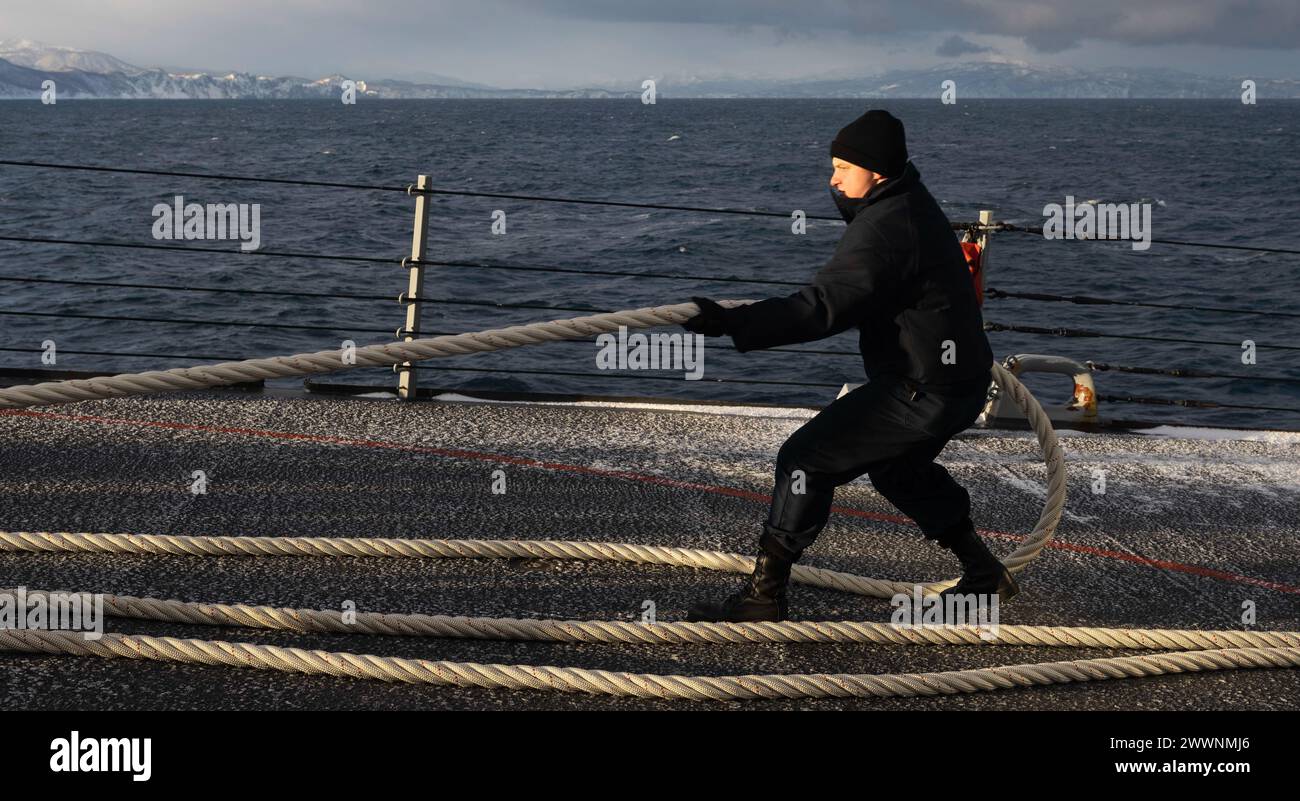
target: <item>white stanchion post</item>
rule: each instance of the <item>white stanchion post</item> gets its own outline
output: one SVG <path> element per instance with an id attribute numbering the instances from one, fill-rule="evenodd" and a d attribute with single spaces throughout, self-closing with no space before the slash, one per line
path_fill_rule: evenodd
<path id="1" fill-rule="evenodd" d="M 980 234 L 976 241 L 980 249 L 980 258 L 981 272 L 984 277 L 984 285 L 987 286 L 988 268 L 988 254 L 989 232 L 986 227 L 993 224 L 993 210 L 981 210 L 979 213 L 979 222 L 982 227 Z"/>
<path id="2" fill-rule="evenodd" d="M 422 303 L 415 301 L 423 299 L 424 270 L 420 264 L 426 256 L 430 195 L 422 193 L 416 195 L 413 235 L 408 272 L 408 288 L 401 298 L 406 305 L 405 327 L 398 333 L 399 338 L 409 342 L 419 337 Z M 414 401 L 417 395 L 417 373 L 409 361 L 395 367 L 399 374 L 398 396 L 403 400 Z M 431 188 L 431 178 L 427 175 L 419 175 L 416 188 L 423 190 Z"/>

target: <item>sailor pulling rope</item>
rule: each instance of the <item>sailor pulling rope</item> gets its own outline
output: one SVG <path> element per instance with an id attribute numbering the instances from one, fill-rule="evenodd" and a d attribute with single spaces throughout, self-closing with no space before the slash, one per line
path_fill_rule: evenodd
<path id="1" fill-rule="evenodd" d="M 908 157 L 903 124 L 887 112 L 872 109 L 842 129 L 832 143 L 831 193 L 848 226 L 828 264 L 803 288 L 793 294 L 731 309 L 704 298 L 693 298 L 703 312 L 685 324 L 688 330 L 710 336 L 729 335 L 740 352 L 823 339 L 855 327 L 869 383 L 835 400 L 787 439 L 777 455 L 772 503 L 761 533 L 754 571 L 743 587 L 720 603 L 700 603 L 688 613 L 693 621 L 778 621 L 788 619 L 787 585 L 792 565 L 827 524 L 835 488 L 866 474 L 877 491 L 918 524 L 924 536 L 955 553 L 964 571 L 962 581 L 943 595 L 1008 600 L 1019 591 L 1015 577 L 985 546 L 970 518 L 970 496 L 935 459 L 951 438 L 973 424 L 984 405 L 991 380 L 988 367 L 993 359 L 967 260 L 948 220 Z"/>

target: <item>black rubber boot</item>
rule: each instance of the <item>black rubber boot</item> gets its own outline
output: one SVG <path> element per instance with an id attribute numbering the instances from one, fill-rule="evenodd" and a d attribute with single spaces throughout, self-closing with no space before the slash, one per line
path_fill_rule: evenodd
<path id="1" fill-rule="evenodd" d="M 999 602 L 1005 602 L 1019 593 L 1018 583 L 1008 570 L 986 547 L 968 517 L 938 538 L 940 545 L 954 552 L 962 564 L 964 574 L 957 585 L 942 592 L 939 596 L 946 601 L 948 596 L 962 594 L 998 595 Z"/>
<path id="2" fill-rule="evenodd" d="M 792 567 L 799 555 L 785 548 L 766 532 L 760 539 L 761 552 L 756 559 L 754 571 L 741 588 L 720 603 L 704 602 L 692 606 L 687 615 L 688 622 L 738 622 L 785 621 L 788 615 L 787 585 Z"/>

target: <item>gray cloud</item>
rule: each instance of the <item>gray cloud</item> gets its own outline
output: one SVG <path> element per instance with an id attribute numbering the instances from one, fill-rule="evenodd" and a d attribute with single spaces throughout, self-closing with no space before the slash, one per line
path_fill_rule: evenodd
<path id="1" fill-rule="evenodd" d="M 887 0 L 869 3 L 845 0 L 655 0 L 651 2 L 580 0 L 357 0 L 222 0 L 218 2 L 155 0 L 1 0 L 0 38 L 32 38 L 53 44 L 104 51 L 135 64 L 317 77 L 340 71 L 357 78 L 412 77 L 434 72 L 503 87 L 638 86 L 643 79 L 856 77 L 891 70 L 929 67 L 964 41 L 996 48 L 997 57 L 1043 65 L 1163 67 L 1230 74 L 1300 78 L 1300 4 L 1295 0 Z"/>
<path id="2" fill-rule="evenodd" d="M 841 0 L 803 0 L 797 4 L 782 0 L 712 1 L 666 0 L 650 3 L 630 3 L 601 0 L 518 0 L 519 4 L 557 16 L 611 22 L 646 22 L 692 24 L 743 24 L 776 26 L 796 30 L 841 31 L 858 35 L 953 31 L 1017 37 L 1039 52 L 1057 52 L 1077 46 L 1086 39 L 1132 45 L 1204 45 L 1272 49 L 1300 49 L 1300 4 L 1293 0 L 1095 0 L 895 0 L 869 3 L 846 3 Z"/>
<path id="3" fill-rule="evenodd" d="M 989 52 L 994 48 L 979 45 L 959 35 L 954 34 L 942 42 L 936 50 L 936 55 L 947 58 L 957 58 L 964 55 Z"/>

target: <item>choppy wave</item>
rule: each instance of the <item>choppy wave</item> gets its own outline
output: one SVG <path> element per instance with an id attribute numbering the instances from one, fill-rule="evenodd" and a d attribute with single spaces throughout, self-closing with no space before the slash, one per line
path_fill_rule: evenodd
<path id="1" fill-rule="evenodd" d="M 827 194 L 829 138 L 862 110 L 859 100 L 661 102 L 650 108 L 633 101 L 371 101 L 350 107 L 332 101 L 0 103 L 5 158 L 405 185 L 423 172 L 447 188 L 835 214 Z M 55 338 L 61 349 L 254 356 L 336 347 L 340 340 L 383 341 L 403 320 L 394 299 L 407 280 L 397 261 L 410 250 L 411 203 L 404 195 L 0 167 L 0 230 L 15 235 L 151 242 L 152 206 L 180 194 L 197 202 L 261 203 L 263 249 L 393 256 L 393 267 L 238 255 L 212 257 L 0 243 L 1 275 L 377 295 L 378 301 L 191 293 L 0 283 L 0 309 L 328 325 L 339 330 L 316 332 L 0 316 L 3 347 L 34 347 Z M 953 220 L 973 220 L 981 207 L 1018 224 L 1035 224 L 1044 205 L 1075 198 L 1134 198 L 1153 203 L 1154 237 L 1294 246 L 1300 154 L 1286 133 L 1300 124 L 1300 102 L 1247 107 L 1214 101 L 1163 102 L 1153 114 L 1125 101 L 1034 102 L 970 101 L 962 112 L 926 100 L 884 104 L 904 120 L 916 165 Z M 806 279 L 828 259 L 844 226 L 815 223 L 798 236 L 783 219 L 445 197 L 435 202 L 429 257 L 691 275 L 699 282 L 445 268 L 430 274 L 426 292 L 440 298 L 621 308 L 685 301 L 692 295 L 762 298 L 783 288 L 709 282 L 712 276 Z M 1110 243 L 1050 242 L 1028 235 L 994 235 L 987 284 L 1008 290 L 1157 299 L 1178 288 L 1181 303 L 1300 311 L 1297 257 L 1161 247 L 1138 253 Z M 806 404 L 825 404 L 835 390 L 611 377 L 594 369 L 595 346 L 555 345 L 438 364 L 589 373 L 589 377 L 423 371 L 421 383 L 446 388 L 500 388 Z M 986 321 L 1180 338 L 1290 345 L 1300 344 L 1300 319 L 1001 300 L 985 305 Z M 1296 352 L 1260 349 L 1257 365 L 1242 365 L 1239 347 L 990 333 L 996 354 L 1045 353 L 1124 364 L 1300 378 Z M 719 345 L 708 350 L 708 377 L 835 384 L 862 379 L 857 358 L 771 353 L 737 354 Z M 1217 425 L 1300 426 L 1300 415 L 1128 405 L 1110 409 L 1121 416 Z M 426 330 L 463 331 L 568 315 L 558 312 L 432 305 L 425 308 Z M 1221 383 L 1107 373 L 1097 376 L 1102 393 L 1212 399 Z M 1237 382 L 1232 402 L 1300 408 L 1298 385 Z M 66 355 L 59 365 L 75 369 L 136 369 L 177 366 L 186 362 Z M 1204 170 L 1249 135 L 1250 157 L 1208 177 Z M 851 333 L 803 348 L 852 352 Z M 37 357 L 0 351 L 0 365 L 29 364 Z M 506 212 L 507 234 L 492 234 L 493 211 Z M 366 380 L 391 383 L 393 374 L 375 370 Z M 664 147 L 666 135 L 677 135 L 690 147 Z"/>

